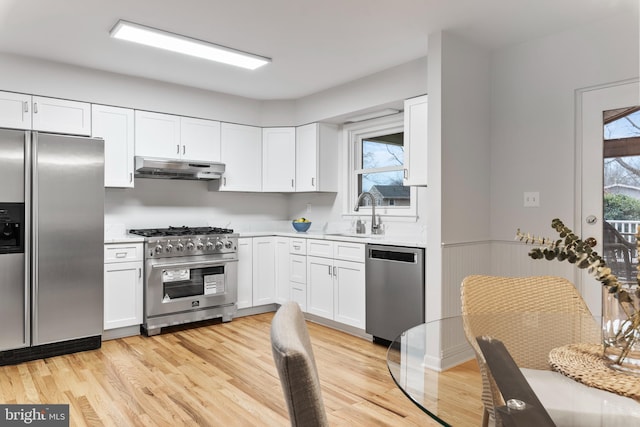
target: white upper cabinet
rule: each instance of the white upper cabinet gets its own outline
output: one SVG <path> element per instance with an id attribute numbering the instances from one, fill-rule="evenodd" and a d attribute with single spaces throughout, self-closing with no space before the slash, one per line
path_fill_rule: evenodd
<path id="1" fill-rule="evenodd" d="M 181 157 L 185 159 L 204 161 L 212 161 L 216 162 L 220 161 L 220 130 L 221 126 L 219 121 L 201 119 L 186 117 L 181 117 L 180 124 L 180 139 L 182 147 Z"/>
<path id="2" fill-rule="evenodd" d="M 143 111 L 135 110 L 135 156 L 167 158 L 180 158 L 182 150 L 180 142 L 180 117 L 173 115 Z"/>
<path id="3" fill-rule="evenodd" d="M 220 161 L 220 122 L 211 120 L 199 119 L 174 115 L 135 110 L 135 155 L 138 156 L 201 161 Z"/>
<path id="4" fill-rule="evenodd" d="M 296 192 L 311 192 L 315 191 L 332 192 L 338 191 L 338 127 L 333 125 L 320 123 L 313 123 L 296 128 L 296 147 L 295 151 L 296 161 Z"/>
<path id="5" fill-rule="evenodd" d="M 104 138 L 105 156 L 105 187 L 133 187 L 134 157 L 134 110 L 124 108 L 92 104 L 92 136 Z"/>
<path id="6" fill-rule="evenodd" d="M 32 119 L 31 114 L 31 96 L 24 94 L 8 92 L 0 92 L 0 127 L 6 128 L 25 129 L 31 129 L 32 125 L 31 124 Z"/>
<path id="7" fill-rule="evenodd" d="M 89 136 L 91 135 L 91 105 L 88 103 L 51 98 L 32 96 L 32 129 L 38 131 Z"/>
<path id="8" fill-rule="evenodd" d="M 411 186 L 427 186 L 427 170 L 428 140 L 427 136 L 428 126 L 428 114 L 427 95 L 409 99 L 404 101 L 404 137 L 405 159 L 404 185 Z"/>
<path id="9" fill-rule="evenodd" d="M 295 155 L 296 147 L 296 130 L 292 127 L 280 127 L 276 128 L 262 128 L 262 147 L 263 151 L 262 160 L 262 191 L 267 192 L 291 192 L 295 191 L 295 181 L 296 159 Z"/>
<path id="10" fill-rule="evenodd" d="M 226 166 L 220 185 L 220 191 L 262 191 L 262 129 L 257 127 L 227 123 L 222 122 L 221 127 L 221 160 Z"/>
<path id="11" fill-rule="evenodd" d="M 88 136 L 91 135 L 91 104 L 87 103 L 8 92 L 0 92 L 0 127 L 12 128 L 56 133 Z"/>

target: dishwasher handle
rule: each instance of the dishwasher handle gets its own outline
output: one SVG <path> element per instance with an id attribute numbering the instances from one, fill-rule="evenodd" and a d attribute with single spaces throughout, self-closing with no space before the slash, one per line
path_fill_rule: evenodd
<path id="1" fill-rule="evenodd" d="M 417 259 L 418 253 L 413 251 L 404 252 L 385 249 L 376 249 L 370 248 L 368 258 L 370 259 L 386 261 L 392 261 L 417 264 Z"/>

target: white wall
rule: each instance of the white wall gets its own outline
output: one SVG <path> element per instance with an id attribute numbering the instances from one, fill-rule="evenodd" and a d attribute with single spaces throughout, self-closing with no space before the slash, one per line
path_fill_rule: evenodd
<path id="1" fill-rule="evenodd" d="M 489 179 L 490 151 L 489 113 L 490 109 L 489 85 L 490 81 L 489 53 L 478 46 L 444 31 L 429 35 L 429 147 L 428 156 L 427 219 L 426 316 L 428 320 L 459 313 L 459 286 L 464 276 L 486 272 L 489 268 L 490 183 Z"/>
<path id="2" fill-rule="evenodd" d="M 492 59 L 491 149 L 492 157 L 491 180 L 492 194 L 491 235 L 494 240 L 512 242 L 518 227 L 532 233 L 554 236 L 550 224 L 553 218 L 559 217 L 570 227 L 574 227 L 575 127 L 575 90 L 638 76 L 639 52 L 638 13 L 622 13 L 601 21 L 495 52 Z M 524 191 L 540 191 L 540 208 L 523 208 L 523 195 Z"/>
<path id="3" fill-rule="evenodd" d="M 90 102 L 211 119 L 243 124 L 260 125 L 263 108 L 262 103 L 255 100 L 150 80 L 116 74 L 47 61 L 0 53 L 0 90 L 18 92 Z"/>

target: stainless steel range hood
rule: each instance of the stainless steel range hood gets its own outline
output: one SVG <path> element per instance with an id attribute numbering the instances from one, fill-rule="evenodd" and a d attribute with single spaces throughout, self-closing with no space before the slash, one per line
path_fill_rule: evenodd
<path id="1" fill-rule="evenodd" d="M 135 156 L 135 176 L 139 178 L 172 179 L 195 180 L 211 180 L 220 179 L 225 170 L 225 164 L 217 162 L 210 162 L 154 158 Z"/>

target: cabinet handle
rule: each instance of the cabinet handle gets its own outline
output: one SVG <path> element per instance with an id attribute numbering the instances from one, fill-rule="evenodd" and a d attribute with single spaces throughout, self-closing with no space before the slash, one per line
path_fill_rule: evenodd
<path id="1" fill-rule="evenodd" d="M 23 103 L 24 107 L 24 112 L 27 113 L 29 112 L 29 105 L 28 101 L 24 101 Z"/>
<path id="2" fill-rule="evenodd" d="M 293 245 L 294 249 L 298 250 L 302 247 L 300 245 Z"/>
<path id="3" fill-rule="evenodd" d="M 186 152 L 186 145 L 183 145 L 183 154 L 182 152 L 183 156 Z"/>
<path id="4" fill-rule="evenodd" d="M 141 278 L 142 269 L 140 268 L 138 268 L 138 274 L 139 272 L 138 278 Z"/>
<path id="5" fill-rule="evenodd" d="M 129 181 L 130 183 L 133 182 L 133 173 L 130 172 L 129 174 L 130 178 Z"/>
<path id="6" fill-rule="evenodd" d="M 223 186 L 226 186 L 227 184 L 227 178 L 225 177 L 223 177 Z"/>
<path id="7" fill-rule="evenodd" d="M 120 253 L 116 253 L 116 258 L 125 258 L 127 254 L 126 252 L 118 252 Z"/>
<path id="8" fill-rule="evenodd" d="M 37 102 L 35 102 L 34 105 L 33 109 L 33 113 L 36 114 L 38 113 Z"/>
<path id="9" fill-rule="evenodd" d="M 330 266 L 328 266 L 328 273 L 331 277 L 332 273 L 332 267 Z"/>
<path id="10" fill-rule="evenodd" d="M 403 171 L 404 171 L 404 179 L 408 179 L 408 169 L 405 168 Z"/>
<path id="11" fill-rule="evenodd" d="M 335 265 L 333 268 L 333 276 L 336 277 L 337 277 L 337 268 Z"/>
<path id="12" fill-rule="evenodd" d="M 176 154 L 180 154 L 180 144 L 177 144 L 176 147 L 177 147 L 176 150 Z"/>
<path id="13" fill-rule="evenodd" d="M 313 176 L 311 179 L 311 186 L 314 187 L 315 185 L 315 179 Z"/>
<path id="14" fill-rule="evenodd" d="M 294 188 L 294 179 L 291 179 L 291 187 Z"/>

